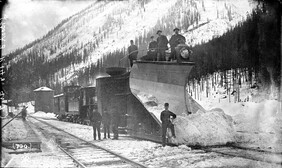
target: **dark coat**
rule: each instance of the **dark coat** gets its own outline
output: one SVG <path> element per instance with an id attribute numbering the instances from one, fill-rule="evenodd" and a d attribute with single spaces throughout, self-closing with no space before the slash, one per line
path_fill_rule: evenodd
<path id="1" fill-rule="evenodd" d="M 129 59 L 136 60 L 137 59 L 138 51 L 138 47 L 135 45 L 131 45 L 128 47 Z"/>
<path id="2" fill-rule="evenodd" d="M 174 36 L 173 34 L 169 41 L 169 42 L 170 45 L 173 51 L 175 48 L 179 43 L 179 39 L 184 39 L 182 40 L 186 41 L 185 37 L 179 34 L 176 35 L 175 33 Z"/>
<path id="3" fill-rule="evenodd" d="M 168 49 L 167 44 L 168 44 L 168 40 L 166 36 L 162 35 L 157 38 L 157 42 L 158 50 L 167 50 Z"/>
<path id="4" fill-rule="evenodd" d="M 22 117 L 26 118 L 25 117 L 27 116 L 27 112 L 26 108 L 23 108 L 21 111 Z"/>
<path id="5" fill-rule="evenodd" d="M 168 110 L 165 110 L 161 112 L 161 114 L 160 118 L 163 124 L 170 123 L 170 116 L 173 116 L 171 117 L 176 118 L 176 115 L 172 112 Z"/>
<path id="6" fill-rule="evenodd" d="M 119 125 L 120 121 L 120 114 L 118 112 L 114 112 L 112 115 L 112 125 L 117 126 Z"/>
<path id="7" fill-rule="evenodd" d="M 108 112 L 104 112 L 103 114 L 102 121 L 104 125 L 110 125 L 111 123 L 111 116 Z"/>
<path id="8" fill-rule="evenodd" d="M 93 123 L 101 122 L 102 118 L 101 114 L 97 111 L 92 112 L 94 113 L 90 113 L 90 121 Z"/>
<path id="9" fill-rule="evenodd" d="M 152 49 L 157 49 L 158 44 L 157 41 L 153 41 L 149 43 L 149 50 Z"/>

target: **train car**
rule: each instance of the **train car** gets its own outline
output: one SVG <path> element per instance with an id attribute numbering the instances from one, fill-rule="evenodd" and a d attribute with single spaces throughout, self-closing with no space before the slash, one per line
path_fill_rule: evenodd
<path id="1" fill-rule="evenodd" d="M 67 86 L 63 88 L 64 92 L 62 94 L 56 95 L 54 97 L 54 101 L 55 113 L 56 113 L 59 120 L 78 123 L 84 124 L 88 124 L 88 126 L 90 122 L 89 119 L 88 108 L 91 112 L 95 108 L 97 108 L 97 99 L 95 87 L 85 87 L 81 88 L 80 86 L 70 85 L 72 86 Z"/>
<path id="2" fill-rule="evenodd" d="M 80 122 L 83 124 L 89 125 L 90 123 L 88 111 L 93 111 L 93 109 L 97 109 L 97 100 L 96 91 L 96 87 L 95 87 L 89 86 L 91 87 L 84 87 L 80 89 L 80 99 L 79 106 L 80 118 Z"/>
<path id="3" fill-rule="evenodd" d="M 59 120 L 63 120 L 61 119 L 65 118 L 65 99 L 64 94 L 58 94 L 60 95 L 55 95 L 54 98 L 54 112 L 57 116 Z"/>

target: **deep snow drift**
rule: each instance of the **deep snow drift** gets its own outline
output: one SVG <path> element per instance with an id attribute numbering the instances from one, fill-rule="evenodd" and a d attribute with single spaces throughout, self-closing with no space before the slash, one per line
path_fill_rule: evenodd
<path id="1" fill-rule="evenodd" d="M 187 116 L 178 116 L 173 123 L 174 123 L 176 134 L 176 140 L 172 139 L 172 143 L 173 142 L 177 144 L 198 145 L 204 146 L 217 145 L 225 144 L 228 142 L 235 142 L 235 133 L 233 125 L 232 118 L 224 113 L 221 109 L 214 109 L 205 113 L 200 111 L 198 113 Z"/>
<path id="2" fill-rule="evenodd" d="M 232 118 L 224 113 L 222 109 L 217 108 L 206 112 L 199 110 L 197 113 L 189 115 L 178 115 L 176 119 L 173 121 L 175 128 L 176 135 L 176 139 L 171 139 L 170 141 L 175 144 L 198 145 L 206 146 L 215 145 L 225 144 L 228 142 L 234 142 L 235 140 L 234 136 L 235 132 L 233 126 L 233 122 Z M 163 104 L 165 102 L 158 102 L 154 96 L 147 94 L 143 92 L 139 92 L 137 96 L 147 109 L 155 115 L 160 122 L 160 114 L 163 109 L 164 111 Z M 168 135 L 170 138 L 170 133 Z"/>
<path id="3" fill-rule="evenodd" d="M 281 111 L 279 111 L 279 107 L 280 103 L 276 100 L 265 100 L 261 102 L 251 102 L 229 103 L 221 103 L 216 105 L 223 109 L 228 115 L 232 116 L 234 122 L 234 126 L 236 133 L 236 142 L 246 143 L 251 147 L 264 149 L 276 151 L 282 151 L 282 122 Z"/>
<path id="4" fill-rule="evenodd" d="M 243 101 L 234 103 L 236 98 L 234 95 L 229 96 L 224 88 L 224 87 L 217 86 L 215 90 L 211 89 L 209 91 L 209 97 L 206 97 L 206 91 L 201 92 L 198 97 L 201 100 L 196 100 L 206 109 L 221 108 L 224 112 L 232 117 L 234 121 L 235 136 L 236 142 L 240 143 L 249 147 L 258 148 L 266 150 L 277 151 L 282 151 L 282 119 L 281 102 L 278 101 L 278 97 L 279 91 L 277 87 L 270 87 L 273 89 L 261 88 L 263 87 L 251 88 L 250 83 L 246 82 L 240 86 L 240 99 Z M 208 83 L 210 84 L 213 82 L 209 81 Z M 212 88 L 211 86 L 208 88 Z"/>

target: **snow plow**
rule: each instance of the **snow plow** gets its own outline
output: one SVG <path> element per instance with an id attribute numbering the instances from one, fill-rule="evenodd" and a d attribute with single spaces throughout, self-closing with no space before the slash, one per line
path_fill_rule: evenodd
<path id="1" fill-rule="evenodd" d="M 163 106 L 166 102 L 170 104 L 170 110 L 178 115 L 195 113 L 198 110 L 203 108 L 193 100 L 186 90 L 186 85 L 188 76 L 194 64 L 193 62 L 184 62 L 180 63 L 170 62 L 155 62 L 137 61 L 134 65 L 131 70 L 130 77 L 130 87 L 131 91 L 135 97 L 139 98 L 149 112 L 151 107 L 155 106 L 160 107 L 163 111 Z M 146 98 L 152 98 L 158 101 L 150 105 L 152 102 L 152 100 L 146 100 Z M 158 111 L 158 108 L 154 108 L 155 111 Z"/>
<path id="2" fill-rule="evenodd" d="M 156 61 L 157 62 L 147 61 L 135 61 L 133 67 L 131 68 L 131 72 L 121 71 L 119 73 L 114 73 L 110 76 L 99 78 L 96 79 L 98 105 L 98 109 L 101 114 L 105 110 L 112 112 L 117 112 L 121 115 L 120 129 L 123 129 L 133 137 L 159 142 L 161 142 L 161 122 L 159 118 L 165 102 L 170 103 L 170 110 L 179 115 L 186 115 L 190 113 L 196 113 L 199 109 L 204 110 L 198 103 L 193 100 L 186 90 L 186 86 L 187 78 L 194 64 L 193 62 L 185 62 L 181 63 Z"/>

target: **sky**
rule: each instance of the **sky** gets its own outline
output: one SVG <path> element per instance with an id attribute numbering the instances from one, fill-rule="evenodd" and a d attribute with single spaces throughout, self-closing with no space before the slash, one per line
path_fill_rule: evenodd
<path id="1" fill-rule="evenodd" d="M 4 18 L 3 24 L 5 24 L 5 40 L 2 44 L 2 46 L 4 42 L 5 47 L 2 52 L 4 55 L 33 41 L 44 36 L 47 32 L 53 28 L 63 20 L 85 8 L 94 1 L 87 0 L 81 0 L 77 1 L 73 0 L 69 1 L 51 0 L 8 0 L 8 4 L 4 8 L 3 14 Z"/>

